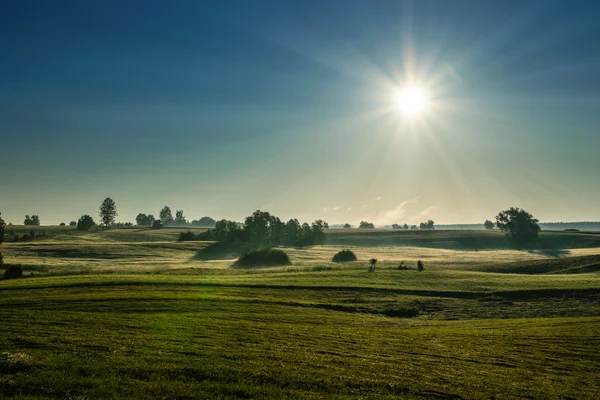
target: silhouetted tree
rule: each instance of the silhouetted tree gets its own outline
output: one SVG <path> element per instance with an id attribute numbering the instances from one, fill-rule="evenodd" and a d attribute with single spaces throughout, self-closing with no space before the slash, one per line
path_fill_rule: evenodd
<path id="1" fill-rule="evenodd" d="M 350 229 L 353 227 L 349 224 L 347 223 L 345 224 L 344 224 L 343 228 L 346 229 Z"/>
<path id="2" fill-rule="evenodd" d="M 419 228 L 415 225 L 413 225 L 409 228 L 414 230 L 417 229 Z"/>
<path id="3" fill-rule="evenodd" d="M 153 223 L 155 219 L 153 215 L 148 215 L 141 213 L 136 216 L 136 224 L 139 226 L 151 226 Z"/>
<path id="4" fill-rule="evenodd" d="M 498 228 L 506 233 L 507 237 L 515 243 L 519 247 L 534 243 L 537 241 L 541 230 L 538 224 L 539 221 L 526 211 L 522 209 L 512 207 L 508 210 L 502 211 L 496 216 L 496 224 Z"/>
<path id="5" fill-rule="evenodd" d="M 0 243 L 1 245 L 4 241 L 4 237 L 6 224 L 4 220 L 2 218 L 0 212 Z"/>
<path id="6" fill-rule="evenodd" d="M 92 217 L 88 215 L 84 215 L 78 220 L 77 225 L 77 230 L 87 231 L 95 225 L 95 223 Z"/>
<path id="7" fill-rule="evenodd" d="M 430 220 L 426 221 L 428 222 L 421 222 L 420 225 L 420 229 L 429 230 L 433 230 L 434 228 L 434 221 Z"/>
<path id="8" fill-rule="evenodd" d="M 311 227 L 312 231 L 313 240 L 313 244 L 323 244 L 325 241 L 325 229 L 328 229 L 329 227 L 328 223 L 322 220 L 317 220 L 313 222 Z"/>
<path id="9" fill-rule="evenodd" d="M 163 225 L 168 225 L 172 223 L 173 222 L 173 218 L 172 213 L 170 207 L 166 206 L 164 206 L 162 210 L 161 210 L 159 214 L 159 218 Z"/>
<path id="10" fill-rule="evenodd" d="M 104 226 L 109 226 L 115 222 L 115 217 L 118 215 L 115 201 L 108 197 L 102 201 L 99 211 L 99 215 L 101 219 Z"/>
<path id="11" fill-rule="evenodd" d="M 38 215 L 33 215 L 30 217 L 29 215 L 25 215 L 24 225 L 30 226 L 35 225 L 39 226 L 40 224 L 40 219 Z"/>
<path id="12" fill-rule="evenodd" d="M 494 229 L 495 224 L 491 221 L 489 220 L 485 220 L 484 225 L 484 226 L 486 230 L 490 230 Z"/>
<path id="13" fill-rule="evenodd" d="M 77 224 L 77 222 L 75 221 L 71 221 L 69 224 L 69 226 L 76 226 Z"/>
<path id="14" fill-rule="evenodd" d="M 190 225 L 197 226 L 214 227 L 216 223 L 216 222 L 213 218 L 207 217 L 203 217 L 198 220 L 193 220 Z"/>
<path id="15" fill-rule="evenodd" d="M 67 225 L 63 222 L 62 222 L 58 225 L 62 227 L 66 226 Z"/>
<path id="16" fill-rule="evenodd" d="M 183 210 L 177 210 L 176 213 L 175 218 L 175 222 L 177 226 L 185 225 L 187 221 L 186 220 L 183 214 Z"/>
<path id="17" fill-rule="evenodd" d="M 403 227 L 403 229 L 407 230 L 408 228 L 409 230 L 409 226 L 406 224 L 404 224 Z"/>
<path id="18" fill-rule="evenodd" d="M 284 244 L 291 246 L 302 246 L 302 227 L 297 219 L 291 219 L 286 223 L 285 227 Z"/>
<path id="19" fill-rule="evenodd" d="M 417 266 L 418 271 L 423 271 L 424 267 L 424 265 L 422 261 L 418 259 Z"/>
<path id="20" fill-rule="evenodd" d="M 366 221 L 361 221 L 359 225 L 359 228 L 362 229 L 373 229 L 375 228 L 374 224 Z"/>
<path id="21" fill-rule="evenodd" d="M 398 224 L 393 224 L 392 227 L 392 229 L 399 229 L 402 227 Z"/>

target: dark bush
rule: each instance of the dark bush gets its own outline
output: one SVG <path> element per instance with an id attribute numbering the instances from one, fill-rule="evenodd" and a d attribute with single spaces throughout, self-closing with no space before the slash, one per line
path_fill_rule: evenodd
<path id="1" fill-rule="evenodd" d="M 61 222 L 59 226 L 63 227 L 67 225 L 63 222 Z"/>
<path id="2" fill-rule="evenodd" d="M 342 250 L 333 256 L 332 261 L 335 262 L 347 262 L 356 261 L 357 259 L 356 255 L 350 250 Z"/>
<path id="3" fill-rule="evenodd" d="M 163 228 L 163 224 L 161 220 L 155 220 L 152 224 L 151 229 L 159 229 Z"/>
<path id="4" fill-rule="evenodd" d="M 178 241 L 193 241 L 197 240 L 197 239 L 196 235 L 192 232 L 188 230 L 189 231 L 184 232 L 180 232 L 178 239 Z"/>
<path id="5" fill-rule="evenodd" d="M 75 221 L 70 221 L 69 226 L 76 226 L 77 224 L 77 222 Z"/>
<path id="6" fill-rule="evenodd" d="M 243 266 L 269 266 L 290 265 L 291 263 L 287 254 L 283 250 L 266 248 L 266 249 L 255 250 L 242 254 L 236 262 L 236 264 Z"/>
<path id="7" fill-rule="evenodd" d="M 94 225 L 95 227 L 95 222 L 91 216 L 87 215 L 84 215 L 78 220 L 77 225 L 77 230 L 87 231 L 93 227 Z"/>
<path id="8" fill-rule="evenodd" d="M 418 271 L 423 271 L 424 267 L 424 265 L 422 261 L 418 259 L 417 266 Z"/>
<path id="9" fill-rule="evenodd" d="M 12 265 L 14 266 L 10 266 L 4 271 L 3 278 L 4 279 L 12 279 L 19 278 L 23 276 L 23 272 L 21 266 L 19 265 Z"/>

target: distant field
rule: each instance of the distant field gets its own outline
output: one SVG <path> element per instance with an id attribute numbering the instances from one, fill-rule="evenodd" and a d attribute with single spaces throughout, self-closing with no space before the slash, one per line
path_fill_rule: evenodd
<path id="1" fill-rule="evenodd" d="M 290 267 L 245 269 L 232 264 L 244 247 L 236 244 L 174 241 L 182 229 L 155 230 L 134 228 L 85 232 L 59 230 L 31 242 L 5 243 L 2 249 L 7 264 L 22 264 L 26 278 L 0 282 L 0 398 L 65 399 L 317 398 L 498 399 L 531 398 L 556 399 L 599 399 L 600 355 L 600 247 L 592 247 L 596 236 L 543 232 L 549 242 L 573 245 L 524 251 L 488 245 L 504 239 L 498 232 L 400 232 L 384 231 L 328 232 L 328 245 L 284 249 L 293 261 Z M 345 247 L 356 252 L 359 261 L 340 265 L 331 262 L 331 256 Z M 368 258 L 379 259 L 375 272 L 367 272 Z M 425 271 L 416 271 L 416 260 L 424 261 Z M 396 269 L 402 260 L 409 270 Z M 479 242 L 477 249 L 465 244 Z"/>

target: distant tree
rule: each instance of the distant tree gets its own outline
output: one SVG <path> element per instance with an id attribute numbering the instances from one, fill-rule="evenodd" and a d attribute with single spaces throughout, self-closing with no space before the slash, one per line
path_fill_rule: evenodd
<path id="1" fill-rule="evenodd" d="M 197 226 L 214 227 L 216 223 L 216 222 L 213 218 L 209 217 L 203 217 L 198 220 L 193 220 L 190 225 Z"/>
<path id="2" fill-rule="evenodd" d="M 375 228 L 374 224 L 366 221 L 361 221 L 359 225 L 359 228 L 362 229 L 373 229 Z"/>
<path id="3" fill-rule="evenodd" d="M 424 265 L 422 261 L 418 259 L 417 266 L 418 271 L 423 271 L 424 267 Z"/>
<path id="4" fill-rule="evenodd" d="M 77 224 L 77 222 L 75 221 L 71 221 L 69 224 L 69 226 L 76 226 Z"/>
<path id="5" fill-rule="evenodd" d="M 172 223 L 173 222 L 173 218 L 172 213 L 170 207 L 166 206 L 160 211 L 159 216 L 159 218 L 163 225 L 168 225 Z"/>
<path id="6" fill-rule="evenodd" d="M 181 226 L 186 224 L 187 222 L 185 217 L 183 214 L 183 210 L 177 210 L 176 212 L 175 219 L 175 223 L 177 226 Z"/>
<path id="7" fill-rule="evenodd" d="M 486 230 L 490 230 L 494 229 L 495 223 L 489 220 L 485 220 L 484 225 L 484 226 Z"/>
<path id="8" fill-rule="evenodd" d="M 346 229 L 350 229 L 353 227 L 349 224 L 347 223 L 345 224 L 344 224 L 343 228 Z"/>
<path id="9" fill-rule="evenodd" d="M 409 228 L 415 230 L 419 228 L 415 225 L 413 225 Z"/>
<path id="10" fill-rule="evenodd" d="M 398 224 L 393 224 L 392 227 L 392 229 L 401 229 L 401 226 Z"/>
<path id="11" fill-rule="evenodd" d="M 428 222 L 421 222 L 420 225 L 420 229 L 427 230 L 433 230 L 434 228 L 434 221 L 430 220 L 426 221 Z"/>
<path id="12" fill-rule="evenodd" d="M 522 209 L 512 207 L 508 210 L 502 211 L 496 216 L 496 224 L 498 228 L 506 233 L 507 237 L 515 243 L 519 247 L 534 243 L 537 241 L 541 230 L 538 224 L 539 221 L 526 211 Z"/>
<path id="13" fill-rule="evenodd" d="M 5 221 L 3 220 L 0 212 L 0 244 L 4 242 L 5 227 L 6 227 Z M 0 256 L 1 258 L 1 253 Z"/>
<path id="14" fill-rule="evenodd" d="M 313 236 L 313 244 L 323 244 L 325 241 L 325 229 L 328 229 L 329 227 L 328 223 L 322 220 L 317 220 L 312 223 L 311 228 Z"/>
<path id="15" fill-rule="evenodd" d="M 77 230 L 87 231 L 95 225 L 95 223 L 92 217 L 88 215 L 84 215 L 78 220 L 77 225 Z"/>
<path id="16" fill-rule="evenodd" d="M 403 227 L 403 229 L 407 230 L 408 228 L 409 230 L 409 226 L 406 224 L 404 224 Z"/>
<path id="17" fill-rule="evenodd" d="M 67 225 L 63 222 L 62 222 L 58 225 L 62 227 L 66 226 Z"/>
<path id="18" fill-rule="evenodd" d="M 290 219 L 285 225 L 284 244 L 291 246 L 302 246 L 302 227 L 297 219 Z"/>
<path id="19" fill-rule="evenodd" d="M 25 215 L 24 225 L 31 226 L 35 225 L 39 226 L 40 224 L 40 220 L 38 215 L 33 215 L 30 217 L 29 215 Z"/>
<path id="20" fill-rule="evenodd" d="M 148 215 L 141 213 L 139 213 L 136 217 L 136 224 L 139 226 L 144 226 L 151 225 L 151 223 L 149 220 Z"/>
<path id="21" fill-rule="evenodd" d="M 103 200 L 99 209 L 99 215 L 101 219 L 104 226 L 108 226 L 112 225 L 115 221 L 115 217 L 118 215 L 115 201 L 108 197 Z"/>

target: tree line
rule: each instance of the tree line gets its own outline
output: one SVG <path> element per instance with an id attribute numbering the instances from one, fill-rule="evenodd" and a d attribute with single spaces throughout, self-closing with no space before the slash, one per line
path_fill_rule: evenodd
<path id="1" fill-rule="evenodd" d="M 214 228 L 197 234 L 190 231 L 181 233 L 179 240 L 211 240 L 225 242 L 242 242 L 262 246 L 273 246 L 282 245 L 299 247 L 325 243 L 325 229 L 329 228 L 328 223 L 322 220 L 317 220 L 309 224 L 305 222 L 301 224 L 297 219 L 291 219 L 287 222 L 283 222 L 277 217 L 267 212 L 258 210 L 246 218 L 244 224 L 240 224 L 234 221 L 224 220 L 217 221 Z"/>

